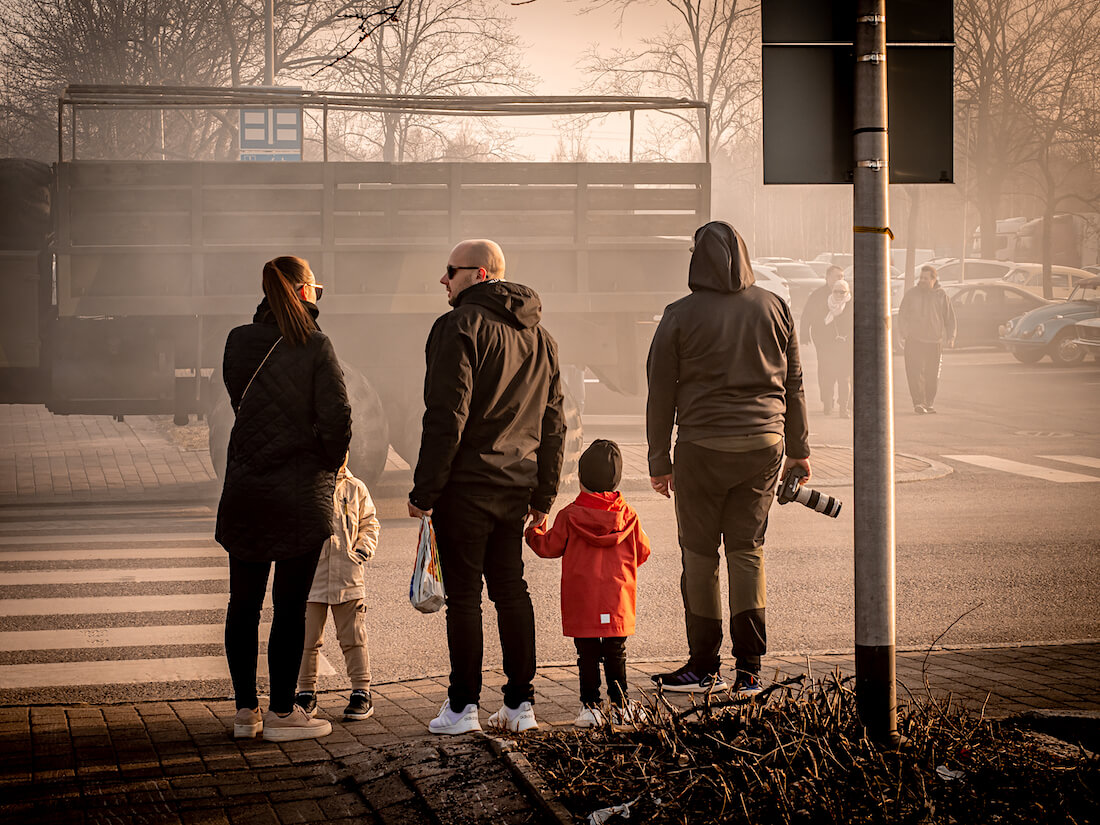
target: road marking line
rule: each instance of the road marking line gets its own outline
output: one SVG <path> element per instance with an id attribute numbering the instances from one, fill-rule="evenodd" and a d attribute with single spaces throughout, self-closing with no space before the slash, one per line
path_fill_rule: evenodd
<path id="1" fill-rule="evenodd" d="M 230 678 L 225 656 L 210 656 L 135 660 L 119 660 L 11 665 L 0 666 L 0 683 L 5 689 L 118 684 L 140 684 L 154 682 L 199 681 Z M 335 670 L 325 657 L 318 655 L 318 674 L 328 676 L 335 675 Z M 258 676 L 267 676 L 267 655 L 259 655 L 257 663 Z"/>
<path id="2" fill-rule="evenodd" d="M 1074 464 L 1095 469 L 1100 469 L 1100 458 L 1088 456 L 1074 455 L 1043 455 L 1038 457 L 1040 458 Z"/>
<path id="3" fill-rule="evenodd" d="M 69 598 L 45 598 L 11 599 L 0 601 L 0 616 L 45 616 L 60 615 L 141 613 L 163 611 L 225 610 L 228 604 L 228 593 L 214 594 L 182 594 L 139 596 L 112 596 Z M 272 605 L 269 591 L 264 600 L 264 607 Z"/>
<path id="4" fill-rule="evenodd" d="M 93 568 L 7 572 L 0 572 L 0 585 L 46 585 L 95 583 L 174 582 L 220 580 L 228 581 L 228 566 L 220 567 L 173 567 L 151 568 Z"/>
<path id="5" fill-rule="evenodd" d="M 49 549 L 27 550 L 8 550 L 0 548 L 0 562 L 11 561 L 65 561 L 119 559 L 143 559 L 220 558 L 227 559 L 227 553 L 219 546 L 208 548 L 175 547 L 153 548 L 87 548 L 56 550 Z"/>
<path id="6" fill-rule="evenodd" d="M 54 630 L 9 631 L 0 632 L 0 652 L 20 652 L 36 650 L 85 649 L 123 647 L 204 644 L 219 644 L 224 642 L 224 624 L 198 624 L 191 625 L 120 627 L 104 627 Z M 266 639 L 270 632 L 271 622 L 262 622 L 260 626 L 260 639 Z"/>
<path id="7" fill-rule="evenodd" d="M 18 535 L 0 535 L 0 545 L 25 545 L 32 546 L 38 544 L 129 542 L 150 541 L 147 533 L 136 532 L 120 534 L 98 534 L 86 533 L 66 535 L 53 534 L 38 536 L 29 536 L 25 533 Z M 151 541 L 159 542 L 169 542 L 191 540 L 206 540 L 213 543 L 213 531 L 204 530 L 199 532 L 177 533 L 158 533 L 156 538 Z"/>
<path id="8" fill-rule="evenodd" d="M 1059 483 L 1094 482 L 1100 482 L 1100 477 L 1096 477 L 1038 466 L 987 455 L 943 455 L 944 458 L 976 465 L 991 469 Z"/>

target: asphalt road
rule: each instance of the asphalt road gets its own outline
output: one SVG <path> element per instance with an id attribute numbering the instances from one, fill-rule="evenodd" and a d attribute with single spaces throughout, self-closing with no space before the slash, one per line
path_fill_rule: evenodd
<path id="1" fill-rule="evenodd" d="M 1090 361 L 1077 369 L 1019 365 L 1005 353 L 975 350 L 947 353 L 936 416 L 916 416 L 908 402 L 901 359 L 895 360 L 896 449 L 947 465 L 953 471 L 939 479 L 897 485 L 897 639 L 899 646 L 927 646 L 948 630 L 940 643 L 957 645 L 1099 638 L 1100 522 L 1096 505 L 1100 488 L 1100 364 Z M 213 512 L 208 501 L 186 506 L 147 504 L 70 507 L 34 503 L 0 508 L 0 703 L 134 700 L 140 698 L 229 695 L 220 635 L 226 589 L 225 553 L 211 540 Z M 769 644 L 773 651 L 810 651 L 853 646 L 853 508 L 849 503 L 835 522 L 794 504 L 774 508 L 767 539 Z M 375 680 L 387 681 L 447 671 L 444 616 L 419 614 L 407 604 L 407 586 L 416 544 L 416 523 L 409 518 L 384 519 L 380 549 L 368 572 L 370 653 Z M 653 542 L 654 556 L 640 571 L 637 635 L 628 643 L 628 657 L 677 660 L 685 651 L 679 584 L 679 554 L 672 503 L 649 491 L 628 494 Z M 539 662 L 571 662 L 575 657 L 571 641 L 561 637 L 558 604 L 560 565 L 527 552 L 527 576 L 535 605 Z M 819 414 L 812 353 L 806 358 L 813 444 L 851 445 L 851 422 Z M 346 687 L 341 655 L 330 625 L 323 654 L 334 670 L 321 687 Z M 494 611 L 486 604 L 485 665 L 500 663 Z M 644 441 L 640 426 L 601 433 L 590 428 L 585 438 L 608 434 L 626 443 Z M 850 501 L 852 487 L 821 488 Z M 397 500 L 380 503 L 391 514 L 401 506 Z M 576 491 L 562 490 L 560 504 L 568 502 Z"/>

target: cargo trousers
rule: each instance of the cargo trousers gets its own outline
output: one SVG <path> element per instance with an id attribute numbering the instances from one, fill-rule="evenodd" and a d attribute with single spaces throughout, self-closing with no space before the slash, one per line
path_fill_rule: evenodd
<path id="1" fill-rule="evenodd" d="M 782 443 L 748 452 L 723 452 L 680 441 L 674 452 L 675 505 L 682 558 L 681 586 L 691 667 L 698 673 L 715 673 L 720 669 L 723 613 L 718 572 L 720 545 L 724 548 L 728 573 L 730 630 L 737 670 L 758 674 L 762 655 L 766 652 L 766 581 L 763 551 L 769 512 L 781 468 L 784 450 Z"/>

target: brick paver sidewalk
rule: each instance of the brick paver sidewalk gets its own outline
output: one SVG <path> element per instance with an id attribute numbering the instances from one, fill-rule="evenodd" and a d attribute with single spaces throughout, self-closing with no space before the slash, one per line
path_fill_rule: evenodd
<path id="1" fill-rule="evenodd" d="M 446 697 L 445 676 L 374 686 L 376 714 L 364 722 L 343 723 L 339 717 L 347 697 L 336 692 L 321 695 L 319 713 L 333 722 L 333 734 L 320 740 L 279 744 L 230 738 L 233 702 L 223 699 L 90 706 L 0 707 L 0 820 L 15 823 L 359 823 L 490 822 L 494 825 L 554 820 L 487 739 L 479 734 L 433 738 L 425 728 Z M 898 652 L 898 678 L 912 694 L 948 692 L 974 709 L 994 716 L 1043 708 L 1069 713 L 1100 714 L 1100 641 L 1078 643 Z M 570 725 L 578 709 L 576 667 L 542 666 L 536 679 L 536 710 L 544 728 Z M 768 656 L 766 674 L 852 672 L 852 653 Z M 488 671 L 483 699 L 483 719 L 501 703 L 502 672 Z M 651 674 L 668 668 L 668 663 L 632 663 L 629 676 L 633 690 L 646 689 Z"/>

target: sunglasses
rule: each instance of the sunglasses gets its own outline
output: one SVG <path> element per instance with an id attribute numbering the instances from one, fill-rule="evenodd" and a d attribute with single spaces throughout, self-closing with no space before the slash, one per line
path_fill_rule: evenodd
<path id="1" fill-rule="evenodd" d="M 298 289 L 304 289 L 311 286 L 315 289 L 315 300 L 319 301 L 322 297 L 324 289 L 323 285 L 319 283 L 302 283 L 304 284 L 299 284 Z"/>
<path id="2" fill-rule="evenodd" d="M 461 270 L 477 270 L 482 268 L 478 266 L 453 266 L 448 264 L 446 267 L 446 275 L 449 280 L 453 280 L 457 272 Z"/>

